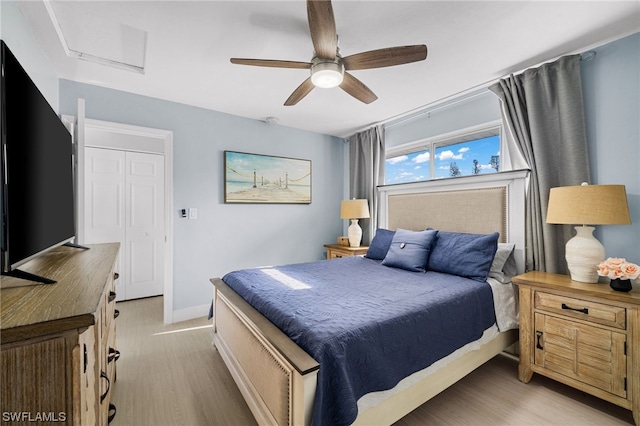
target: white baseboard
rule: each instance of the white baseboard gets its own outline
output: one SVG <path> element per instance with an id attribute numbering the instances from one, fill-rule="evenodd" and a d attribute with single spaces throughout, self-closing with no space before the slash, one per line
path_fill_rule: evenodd
<path id="1" fill-rule="evenodd" d="M 210 304 L 203 304 L 205 305 L 200 305 L 178 310 L 174 310 L 173 313 L 172 323 L 176 323 L 180 322 L 194 319 L 198 318 L 207 317 L 210 309 Z"/>

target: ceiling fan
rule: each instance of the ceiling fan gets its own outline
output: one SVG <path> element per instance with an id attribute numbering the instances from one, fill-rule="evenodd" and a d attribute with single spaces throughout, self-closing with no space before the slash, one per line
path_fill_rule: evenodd
<path id="1" fill-rule="evenodd" d="M 307 0 L 307 14 L 310 32 L 315 53 L 310 62 L 259 59 L 231 58 L 230 62 L 234 64 L 281 68 L 310 69 L 311 75 L 297 88 L 293 92 L 285 102 L 284 106 L 291 106 L 296 104 L 312 91 L 314 87 L 330 88 L 339 86 L 347 93 L 366 104 L 373 102 L 378 98 L 366 85 L 346 71 L 379 68 L 415 62 L 427 59 L 427 45 L 400 46 L 369 51 L 343 57 L 339 54 L 338 39 L 332 6 L 330 0 Z"/>

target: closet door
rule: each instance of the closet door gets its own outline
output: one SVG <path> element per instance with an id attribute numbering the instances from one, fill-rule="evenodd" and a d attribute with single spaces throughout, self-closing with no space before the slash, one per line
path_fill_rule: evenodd
<path id="1" fill-rule="evenodd" d="M 127 262 L 126 298 L 131 299 L 159 295 L 163 294 L 164 286 L 164 249 L 165 239 L 164 230 L 165 226 L 164 217 L 164 157 L 160 155 L 131 152 L 126 152 L 126 159 L 127 170 L 126 179 L 126 230 L 125 234 Z"/>
<path id="2" fill-rule="evenodd" d="M 84 237 L 83 244 L 119 242 L 121 247 L 118 257 L 118 272 L 123 276 L 125 261 L 125 252 L 124 248 L 126 227 L 125 220 L 125 188 L 126 173 L 125 152 L 101 148 L 85 147 L 84 182 Z M 125 295 L 124 279 L 118 279 L 116 283 L 116 292 L 119 300 L 123 300 Z"/>
<path id="3" fill-rule="evenodd" d="M 119 269 L 120 277 L 116 282 L 116 292 L 119 301 L 164 294 L 164 248 L 165 242 L 164 229 L 165 225 L 164 210 L 164 157 L 160 155 L 90 147 L 85 147 L 85 243 L 119 242 L 121 246 L 119 257 Z"/>

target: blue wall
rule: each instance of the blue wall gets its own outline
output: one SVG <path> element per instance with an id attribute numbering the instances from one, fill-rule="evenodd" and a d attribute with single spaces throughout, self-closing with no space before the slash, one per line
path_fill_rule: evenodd
<path id="1" fill-rule="evenodd" d="M 404 118 L 385 125 L 385 145 L 387 149 L 400 145 L 480 125 L 501 119 L 500 105 L 497 97 L 486 89 L 472 92 L 462 97 L 453 99 L 438 105 L 426 108 L 425 112 Z"/>
<path id="2" fill-rule="evenodd" d="M 591 61 L 582 61 L 583 89 L 592 181 L 598 184 L 624 184 L 626 188 L 632 224 L 628 225 L 597 226 L 595 236 L 604 244 L 607 257 L 624 257 L 629 261 L 640 264 L 640 32 L 632 35 L 595 49 L 596 55 Z"/>
<path id="3" fill-rule="evenodd" d="M 60 114 L 76 115 L 77 98 L 85 99 L 87 118 L 168 130 L 173 131 L 174 167 L 174 312 L 209 303 L 213 289 L 208 280 L 239 268 L 317 260 L 324 257 L 324 243 L 333 243 L 342 232 L 343 223 L 338 216 L 343 193 L 344 140 L 329 136 L 266 123 L 196 107 L 70 81 L 62 79 L 60 83 Z M 312 202 L 308 205 L 252 205 L 223 204 L 223 150 L 228 150 L 306 159 L 312 161 Z M 177 210 L 190 207 L 198 208 L 198 218 L 194 220 L 180 218 Z"/>

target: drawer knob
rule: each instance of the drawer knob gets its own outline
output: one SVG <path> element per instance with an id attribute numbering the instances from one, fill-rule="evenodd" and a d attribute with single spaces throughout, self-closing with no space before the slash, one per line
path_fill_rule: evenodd
<path id="1" fill-rule="evenodd" d="M 563 310 L 571 310 L 583 313 L 588 315 L 588 308 L 573 308 L 563 303 L 561 307 L 562 307 Z"/>
<path id="2" fill-rule="evenodd" d="M 114 291 L 110 291 L 109 293 L 108 300 L 109 303 L 116 299 L 116 293 Z"/>

